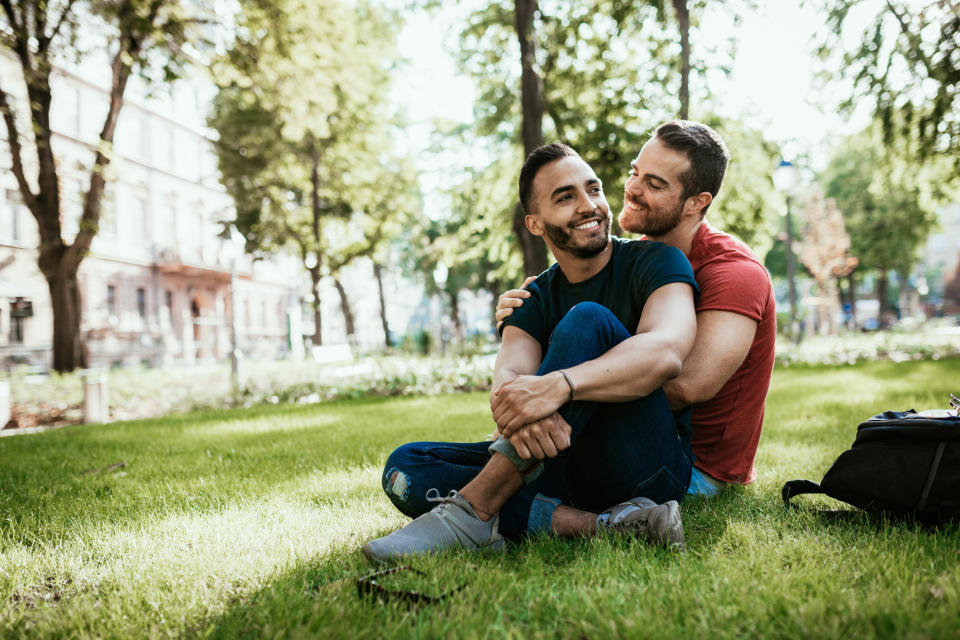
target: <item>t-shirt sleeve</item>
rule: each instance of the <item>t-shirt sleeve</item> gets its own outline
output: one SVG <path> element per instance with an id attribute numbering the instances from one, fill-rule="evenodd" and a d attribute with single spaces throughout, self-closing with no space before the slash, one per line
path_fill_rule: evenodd
<path id="1" fill-rule="evenodd" d="M 542 346 L 546 344 L 545 312 L 542 286 L 546 286 L 543 278 L 539 278 L 527 286 L 527 290 L 532 294 L 529 298 L 524 299 L 522 306 L 514 309 L 512 314 L 505 319 L 500 329 L 501 336 L 506 326 L 514 326 L 523 330 L 539 342 Z"/>
<path id="2" fill-rule="evenodd" d="M 637 299 L 645 301 L 653 292 L 664 285 L 679 282 L 690 284 L 693 288 L 695 295 L 700 291 L 691 266 L 683 252 L 676 248 L 665 244 L 656 244 L 647 252 L 646 259 L 637 262 L 632 280 L 633 285 L 638 288 L 636 292 Z"/>
<path id="3" fill-rule="evenodd" d="M 731 260 L 712 263 L 703 266 L 698 273 L 703 293 L 700 297 L 696 306 L 697 311 L 717 310 L 738 313 L 759 322 L 768 303 L 772 291 L 769 274 L 763 266 L 751 260 Z"/>

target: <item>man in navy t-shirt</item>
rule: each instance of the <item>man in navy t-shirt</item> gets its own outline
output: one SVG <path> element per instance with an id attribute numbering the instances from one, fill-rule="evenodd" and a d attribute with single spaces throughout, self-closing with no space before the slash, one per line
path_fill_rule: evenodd
<path id="1" fill-rule="evenodd" d="M 688 261 L 680 250 L 651 240 L 627 243 L 609 235 L 611 216 L 599 179 L 574 150 L 556 143 L 533 151 L 520 173 L 519 189 L 528 231 L 544 239 L 558 261 L 531 285 L 531 297 L 506 321 L 494 373 L 491 407 L 499 437 L 492 443 L 415 442 L 399 447 L 389 456 L 383 475 L 384 490 L 397 507 L 415 520 L 396 532 L 363 545 L 364 554 L 379 561 L 451 548 L 486 549 L 502 547 L 504 535 L 512 539 L 544 530 L 562 535 L 612 528 L 633 532 L 653 542 L 682 549 L 683 531 L 677 502 L 688 488 L 692 465 L 688 433 L 679 433 L 661 386 L 678 373 L 697 333 L 693 301 L 698 290 Z"/>

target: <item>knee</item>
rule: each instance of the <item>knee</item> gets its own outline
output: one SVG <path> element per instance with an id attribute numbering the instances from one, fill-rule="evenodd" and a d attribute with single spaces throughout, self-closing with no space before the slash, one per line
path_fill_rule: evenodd
<path id="1" fill-rule="evenodd" d="M 410 498 L 411 480 L 408 469 L 410 468 L 409 463 L 413 454 L 413 443 L 408 443 L 397 448 L 387 458 L 381 478 L 382 487 L 389 499 L 402 511 L 406 512 L 406 504 Z"/>
<path id="2" fill-rule="evenodd" d="M 600 304 L 593 302 L 581 302 L 572 307 L 556 326 L 551 341 L 557 337 L 564 336 L 580 341 L 584 336 L 594 334 L 614 336 L 624 339 L 620 334 L 630 335 L 611 310 Z"/>

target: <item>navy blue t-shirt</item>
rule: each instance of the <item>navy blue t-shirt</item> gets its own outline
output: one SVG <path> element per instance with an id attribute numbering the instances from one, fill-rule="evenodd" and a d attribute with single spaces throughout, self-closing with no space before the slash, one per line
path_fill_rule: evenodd
<path id="1" fill-rule="evenodd" d="M 596 302 L 610 309 L 631 334 L 636 332 L 644 305 L 651 294 L 661 286 L 675 282 L 686 282 L 694 288 L 695 294 L 700 293 L 689 262 L 680 249 L 661 243 L 648 240 L 629 240 L 613 237 L 612 255 L 606 266 L 597 274 L 585 281 L 577 283 L 569 283 L 556 263 L 537 277 L 527 288 L 532 295 L 503 322 L 501 332 L 508 324 L 522 329 L 539 342 L 543 353 L 547 351 L 549 338 L 557 324 L 574 305 L 589 301 Z"/>

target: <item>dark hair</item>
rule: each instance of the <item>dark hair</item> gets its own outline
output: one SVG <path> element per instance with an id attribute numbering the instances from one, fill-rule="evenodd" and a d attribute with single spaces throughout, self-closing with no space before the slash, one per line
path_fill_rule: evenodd
<path id="1" fill-rule="evenodd" d="M 573 148 L 561 143 L 552 143 L 539 147 L 529 154 L 524 163 L 519 175 L 519 193 L 520 201 L 525 213 L 529 214 L 533 213 L 531 203 L 533 192 L 533 184 L 535 176 L 542 167 L 555 160 L 565 157 L 581 157 Z"/>
<path id="2" fill-rule="evenodd" d="M 710 127 L 702 123 L 684 120 L 671 120 L 659 126 L 653 136 L 669 148 L 684 153 L 690 162 L 690 169 L 679 177 L 684 187 L 683 200 L 705 191 L 715 197 L 720 189 L 730 156 L 725 144 L 720 136 Z M 707 212 L 705 206 L 701 214 Z"/>

